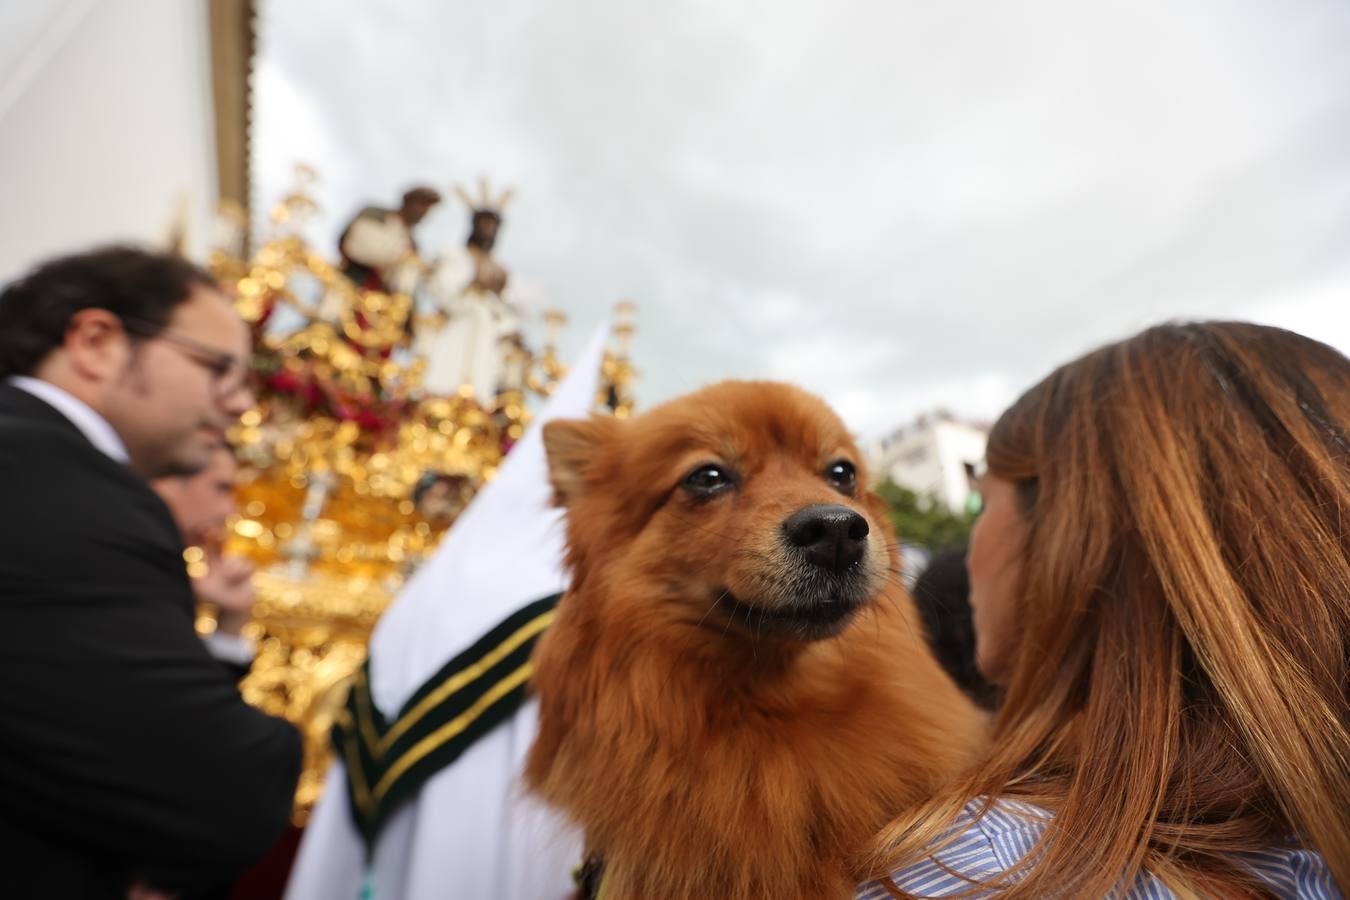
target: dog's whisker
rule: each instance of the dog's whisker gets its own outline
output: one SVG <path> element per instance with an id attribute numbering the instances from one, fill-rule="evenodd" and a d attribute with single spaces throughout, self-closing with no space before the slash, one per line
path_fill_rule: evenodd
<path id="1" fill-rule="evenodd" d="M 725 637 L 728 631 L 734 617 L 734 609 L 732 613 L 726 617 L 722 634 L 723 637 Z"/>
<path id="2" fill-rule="evenodd" d="M 697 626 L 702 626 L 707 618 L 722 600 L 728 596 L 729 591 L 723 590 L 714 600 L 707 610 L 700 619 Z"/>
<path id="3" fill-rule="evenodd" d="M 767 609 L 761 609 L 759 623 L 753 634 L 752 645 L 752 656 L 757 663 L 758 657 L 757 653 L 759 640 L 761 636 L 764 622 L 767 613 Z"/>

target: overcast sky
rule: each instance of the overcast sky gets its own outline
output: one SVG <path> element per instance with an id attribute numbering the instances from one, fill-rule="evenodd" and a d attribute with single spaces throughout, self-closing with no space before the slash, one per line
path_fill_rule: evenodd
<path id="1" fill-rule="evenodd" d="M 789 379 L 825 396 L 864 437 L 875 437 L 938 405 L 972 417 L 991 417 L 1048 370 L 1098 344 L 1168 317 L 1241 317 L 1281 324 L 1350 350 L 1350 5 L 1341 0 L 1165 0 L 927 3 L 916 0 L 770 1 L 497 0 L 481 3 L 264 0 L 255 89 L 255 200 L 269 203 L 288 182 L 296 159 L 318 166 L 326 221 L 313 236 L 330 245 L 343 219 L 364 203 L 391 204 L 408 184 L 474 182 L 481 175 L 516 188 L 497 255 L 548 304 L 572 317 L 568 351 L 621 296 L 638 300 L 638 400 L 644 406 L 726 376 Z M 429 254 L 462 241 L 467 218 L 457 203 L 442 204 L 419 238 Z"/>

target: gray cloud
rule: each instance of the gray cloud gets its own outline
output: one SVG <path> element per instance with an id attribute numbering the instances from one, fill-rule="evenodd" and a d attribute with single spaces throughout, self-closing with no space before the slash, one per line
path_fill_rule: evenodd
<path id="1" fill-rule="evenodd" d="M 1177 316 L 1252 316 L 1293 324 L 1349 349 L 1350 126 L 1350 8 L 1336 2 L 1269 2 L 950 4 L 880 2 L 722 4 L 693 0 L 656 4 L 506 0 L 488 4 L 266 3 L 255 148 L 260 200 L 283 186 L 295 158 L 318 164 L 330 220 L 315 236 L 330 243 L 342 217 L 364 202 L 390 199 L 413 180 L 470 181 L 482 173 L 520 189 L 502 240 L 502 258 L 580 322 L 595 319 L 624 295 L 641 303 L 636 351 L 644 405 L 728 375 L 787 378 L 824 394 L 864 434 L 879 433 L 936 404 L 989 416 L 1054 364 L 1152 321 Z M 428 221 L 422 243 L 433 248 L 459 241 L 464 225 L 460 210 L 446 208 Z"/>

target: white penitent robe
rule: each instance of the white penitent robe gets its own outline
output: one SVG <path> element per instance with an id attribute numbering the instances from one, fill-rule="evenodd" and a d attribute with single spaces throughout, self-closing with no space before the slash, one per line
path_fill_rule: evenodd
<path id="1" fill-rule="evenodd" d="M 558 815 L 525 795 L 521 779 L 525 757 L 537 726 L 537 704 L 528 700 L 508 719 L 477 740 L 460 757 L 435 774 L 393 814 L 381 832 L 369 863 L 352 818 L 343 763 L 334 762 L 322 797 L 307 827 L 286 893 L 287 900 L 356 900 L 365 883 L 373 900 L 441 900 L 461 897 L 500 900 L 560 900 L 572 893 L 571 869 L 582 857 L 581 837 Z M 530 429 L 508 456 L 496 478 L 476 496 L 430 559 L 413 578 L 378 624 L 370 645 L 370 695 L 381 714 L 392 718 L 431 676 L 511 614 L 566 587 L 561 511 L 553 509 L 540 428 L 554 418 L 584 418 L 593 407 L 608 328 L 600 327 Z"/>
<path id="2" fill-rule="evenodd" d="M 583 857 L 580 836 L 568 830 L 555 813 L 525 795 L 520 777 L 537 721 L 537 701 L 530 700 L 511 718 L 480 739 L 447 770 L 429 780 L 416 797 L 394 813 L 382 830 L 372 858 L 367 866 L 362 841 L 351 819 L 344 764 L 335 759 L 326 779 L 323 798 L 310 820 L 285 895 L 286 900 L 359 900 L 363 884 L 371 886 L 370 900 L 445 900 L 449 898 L 493 898 L 497 900 L 564 900 L 574 889 L 570 873 Z"/>

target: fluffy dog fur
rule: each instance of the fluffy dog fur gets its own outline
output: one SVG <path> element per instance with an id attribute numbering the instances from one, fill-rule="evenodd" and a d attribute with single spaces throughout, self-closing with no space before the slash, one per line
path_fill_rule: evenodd
<path id="1" fill-rule="evenodd" d="M 927 648 L 911 602 L 897 583 L 898 555 L 881 502 L 868 492 L 860 454 L 842 424 L 821 400 L 786 385 L 728 381 L 665 404 L 628 423 L 606 418 L 550 423 L 543 432 L 556 499 L 565 508 L 571 586 L 534 656 L 541 725 L 526 768 L 529 786 L 584 828 L 589 848 L 606 863 L 606 900 L 641 898 L 820 900 L 851 897 L 863 875 L 853 861 L 882 824 L 966 765 L 983 732 L 983 717 L 940 669 Z M 786 520 L 817 503 L 860 513 L 868 525 L 860 558 L 847 565 L 811 563 L 787 535 Z"/>

